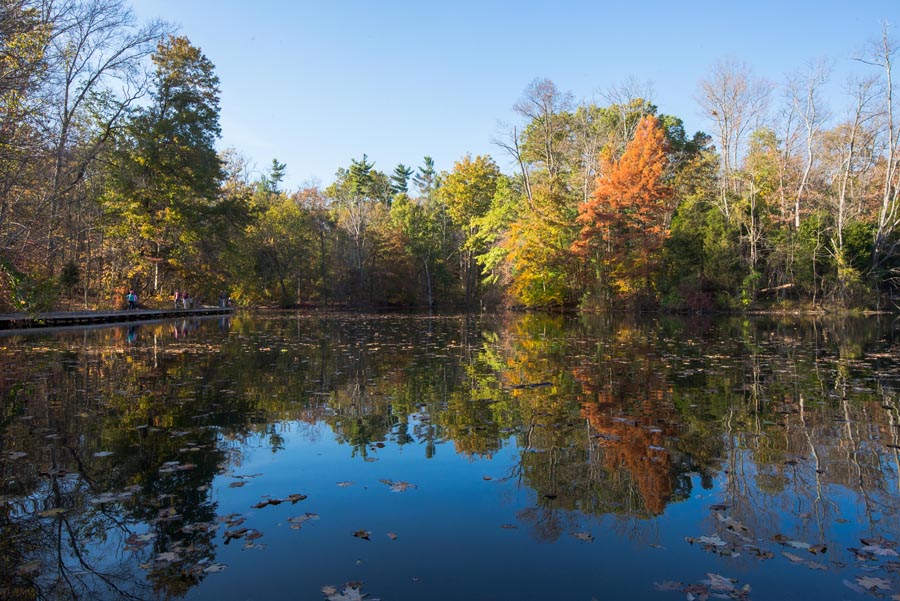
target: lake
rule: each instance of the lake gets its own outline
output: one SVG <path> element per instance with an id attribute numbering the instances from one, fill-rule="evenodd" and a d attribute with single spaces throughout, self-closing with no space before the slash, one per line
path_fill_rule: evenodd
<path id="1" fill-rule="evenodd" d="M 833 599 L 900 598 L 900 352 L 894 316 L 847 319 L 518 314 L 459 316 L 314 314 L 263 314 L 0 337 L 0 598 L 430 600 L 520 600 Z"/>

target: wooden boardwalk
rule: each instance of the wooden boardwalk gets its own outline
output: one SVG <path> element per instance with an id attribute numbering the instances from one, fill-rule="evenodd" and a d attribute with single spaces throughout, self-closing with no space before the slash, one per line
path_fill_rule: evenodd
<path id="1" fill-rule="evenodd" d="M 107 311 L 62 312 L 29 314 L 24 313 L 8 314 L 0 314 L 0 330 L 13 330 L 116 323 L 195 317 L 229 314 L 234 310 L 229 307 L 224 308 L 216 307 L 201 307 L 190 309 L 146 309 Z"/>

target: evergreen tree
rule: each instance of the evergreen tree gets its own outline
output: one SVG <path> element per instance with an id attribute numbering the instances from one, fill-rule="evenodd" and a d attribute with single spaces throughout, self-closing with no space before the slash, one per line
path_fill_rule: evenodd
<path id="1" fill-rule="evenodd" d="M 601 158 L 601 174 L 591 199 L 580 206 L 577 221 L 582 227 L 580 239 L 573 244 L 573 252 L 594 261 L 601 283 L 624 295 L 652 298 L 654 286 L 653 277 L 659 250 L 665 238 L 667 218 L 671 210 L 672 189 L 664 179 L 668 169 L 667 140 L 656 116 L 648 115 L 640 120 L 634 135 L 620 158 L 615 159 L 608 150 Z"/>
<path id="2" fill-rule="evenodd" d="M 215 150 L 215 141 L 220 136 L 219 113 L 219 80 L 210 61 L 184 37 L 171 37 L 159 45 L 153 60 L 156 70 L 151 104 L 136 114 L 131 121 L 114 157 L 113 182 L 106 199 L 108 210 L 118 217 L 115 235 L 123 238 L 132 255 L 133 277 L 152 275 L 152 290 L 160 289 L 160 268 L 186 275 L 192 254 L 202 236 L 201 229 L 213 210 L 223 176 L 222 164 Z"/>
<path id="3" fill-rule="evenodd" d="M 412 168 L 401 163 L 397 165 L 391 177 L 391 189 L 394 194 L 407 193 L 408 191 L 408 184 L 409 178 L 413 175 L 414 171 Z"/>
<path id="4" fill-rule="evenodd" d="M 431 194 L 437 186 L 437 175 L 434 166 L 434 162 L 431 156 L 425 156 L 423 160 L 423 166 L 418 168 L 418 172 L 413 178 L 414 183 L 417 185 L 420 195 L 430 198 Z"/>
<path id="5" fill-rule="evenodd" d="M 277 158 L 273 158 L 268 173 L 263 178 L 263 185 L 266 191 L 272 194 L 277 194 L 281 192 L 280 187 L 285 175 L 286 164 L 278 162 Z"/>

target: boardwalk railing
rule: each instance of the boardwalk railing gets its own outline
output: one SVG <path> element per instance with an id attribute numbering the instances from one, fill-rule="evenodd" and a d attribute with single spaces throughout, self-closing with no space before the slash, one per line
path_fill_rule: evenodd
<path id="1" fill-rule="evenodd" d="M 190 309 L 145 309 L 110 311 L 61 312 L 30 314 L 23 313 L 9 314 L 0 314 L 0 330 L 27 329 L 37 328 L 141 321 L 228 314 L 234 310 L 229 307 L 202 307 Z"/>

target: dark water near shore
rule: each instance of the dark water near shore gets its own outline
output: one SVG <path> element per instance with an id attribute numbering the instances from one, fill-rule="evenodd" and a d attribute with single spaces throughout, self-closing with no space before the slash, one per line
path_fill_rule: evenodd
<path id="1" fill-rule="evenodd" d="M 896 598 L 900 591 L 900 343 L 893 317 L 838 321 L 756 318 L 694 319 L 527 315 L 433 317 L 415 316 L 283 315 L 190 321 L 0 338 L 0 598 L 355 599 L 407 600 L 526 599 L 836 599 Z"/>

